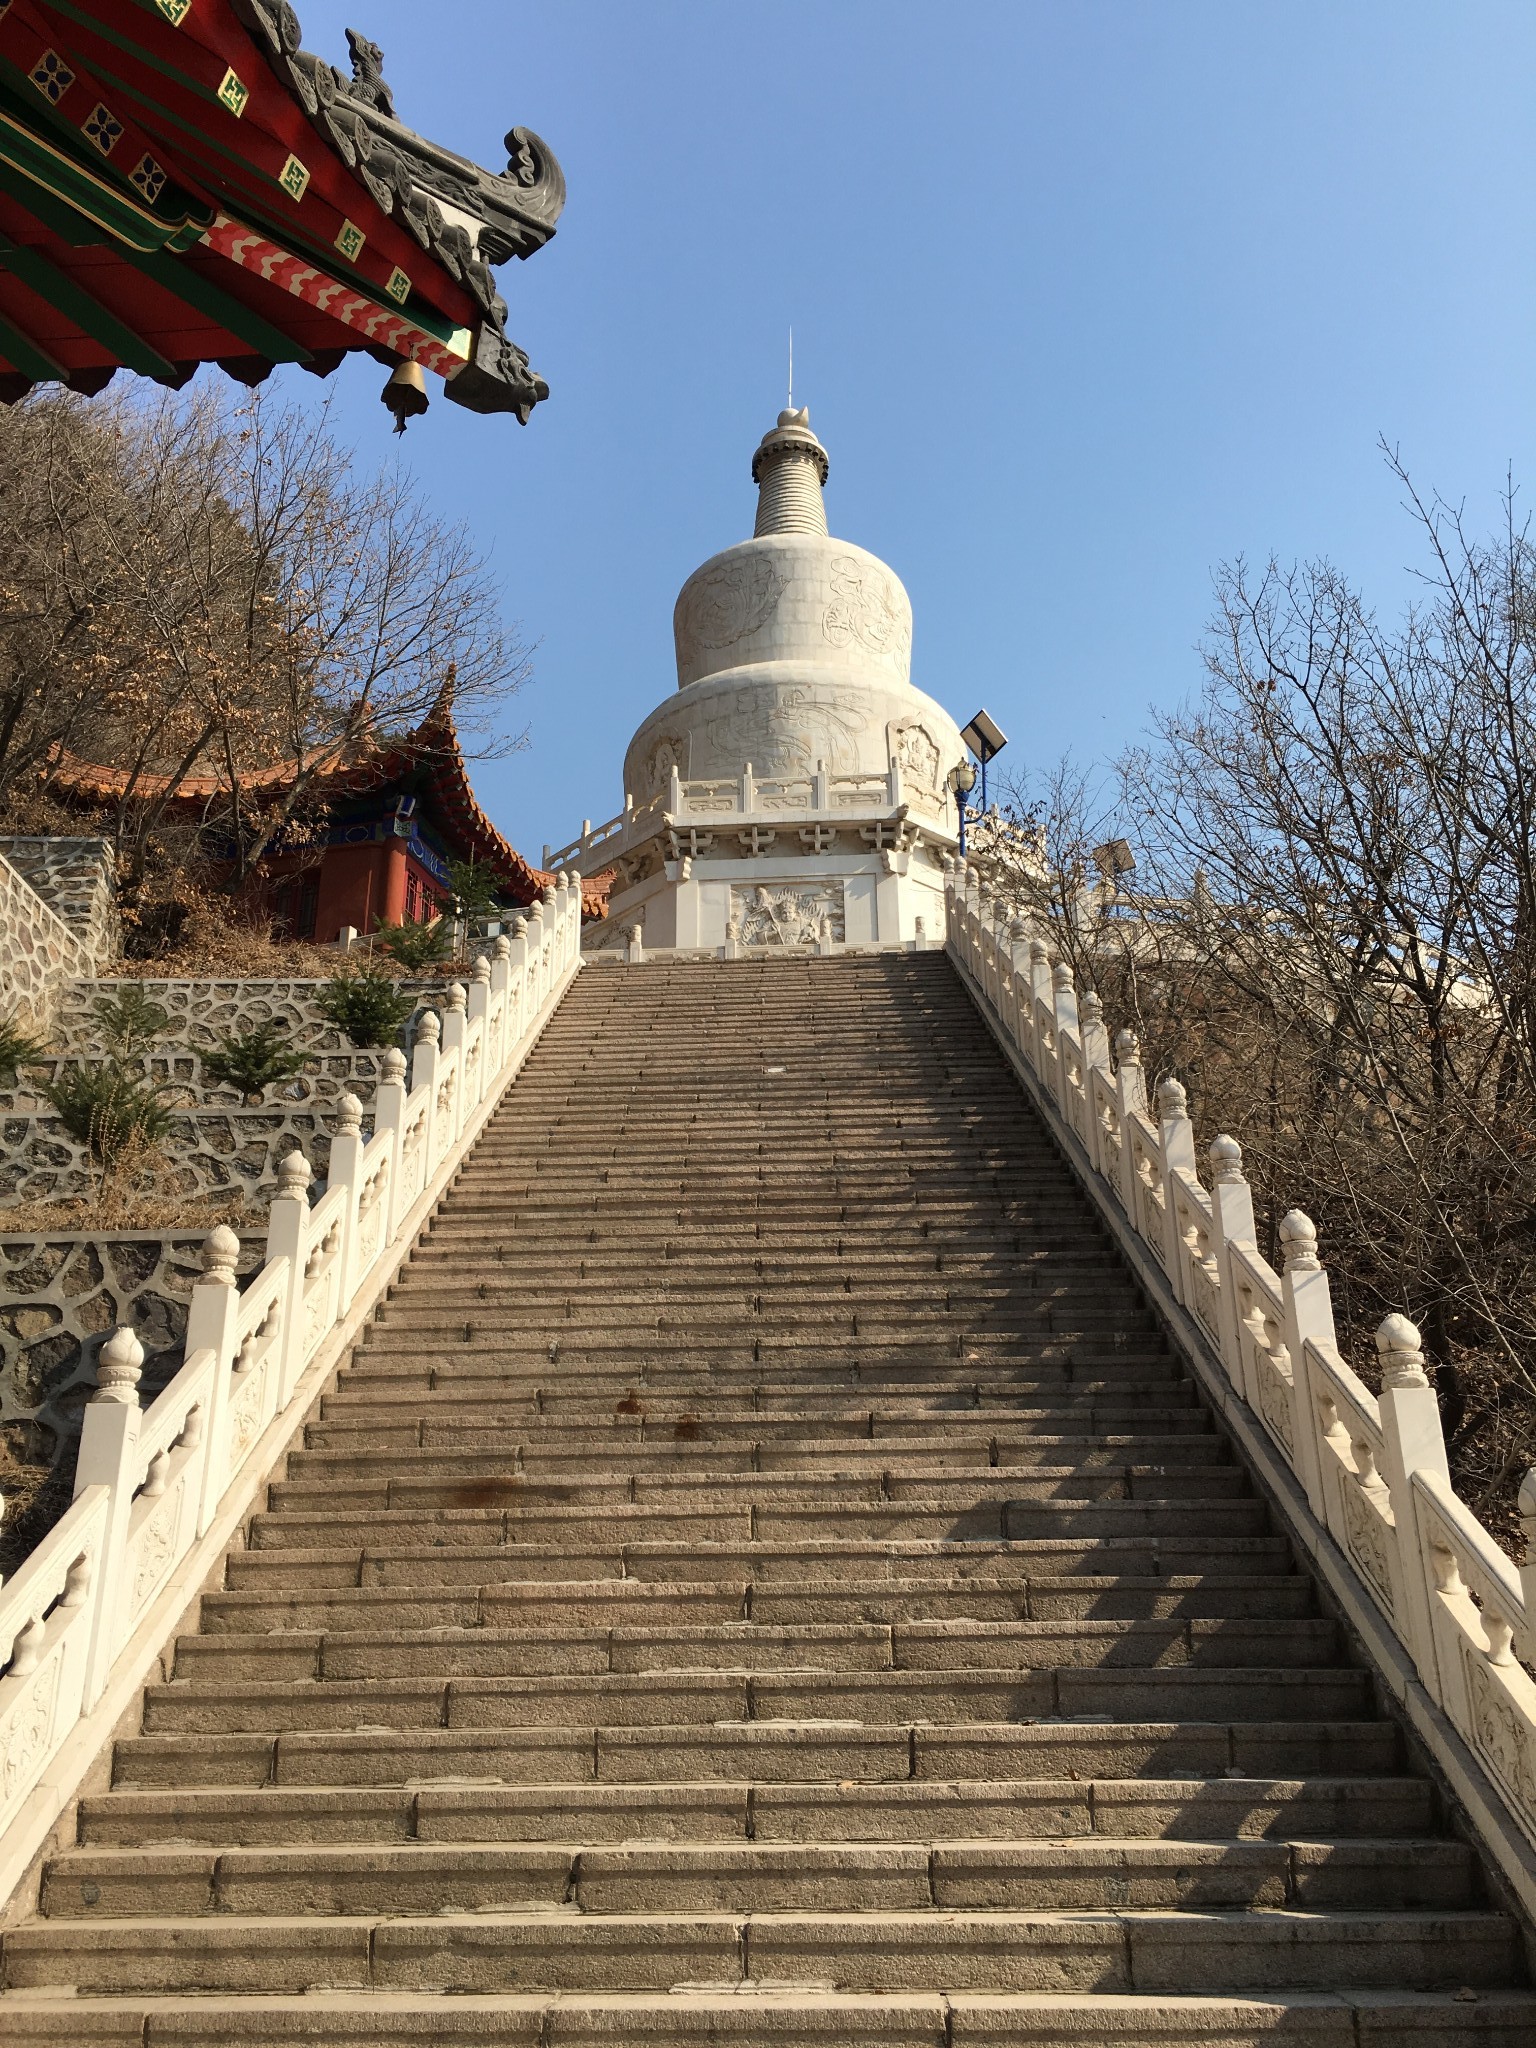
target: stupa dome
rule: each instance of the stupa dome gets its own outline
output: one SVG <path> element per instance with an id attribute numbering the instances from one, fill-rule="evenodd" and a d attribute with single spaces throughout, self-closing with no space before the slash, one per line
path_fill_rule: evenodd
<path id="1" fill-rule="evenodd" d="M 804 409 L 783 411 L 754 454 L 751 473 L 760 493 L 753 537 L 710 557 L 684 584 L 673 614 L 679 692 L 652 712 L 633 737 L 625 761 L 625 786 L 638 806 L 664 794 L 673 767 L 685 778 L 738 777 L 748 764 L 759 777 L 797 777 L 815 772 L 884 774 L 895 756 L 915 787 L 942 801 L 944 778 L 964 753 L 957 730 L 942 706 L 910 685 L 912 614 L 906 591 L 894 571 L 868 550 L 828 534 L 823 491 L 830 465 Z"/>

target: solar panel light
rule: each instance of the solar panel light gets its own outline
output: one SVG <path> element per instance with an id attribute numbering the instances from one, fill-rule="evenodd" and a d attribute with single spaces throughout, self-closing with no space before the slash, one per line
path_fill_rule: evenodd
<path id="1" fill-rule="evenodd" d="M 961 733 L 961 738 L 969 749 L 984 765 L 997 756 L 1007 745 L 1007 737 L 984 709 L 977 712 Z"/>
<path id="2" fill-rule="evenodd" d="M 1122 875 L 1134 872 L 1136 863 L 1130 844 L 1125 838 L 1117 838 L 1095 848 L 1093 856 L 1096 864 L 1106 879 L 1113 880 Z"/>

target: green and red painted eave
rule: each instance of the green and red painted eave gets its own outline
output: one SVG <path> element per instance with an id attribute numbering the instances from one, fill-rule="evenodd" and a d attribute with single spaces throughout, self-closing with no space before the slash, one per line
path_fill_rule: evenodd
<path id="1" fill-rule="evenodd" d="M 0 0 L 0 399 L 13 400 L 41 380 L 94 391 L 120 366 L 177 386 L 206 360 L 253 384 L 279 363 L 299 362 L 325 375 L 358 348 L 450 376 L 470 358 L 482 312 L 469 291 L 385 209 L 305 110 L 227 0 Z"/>

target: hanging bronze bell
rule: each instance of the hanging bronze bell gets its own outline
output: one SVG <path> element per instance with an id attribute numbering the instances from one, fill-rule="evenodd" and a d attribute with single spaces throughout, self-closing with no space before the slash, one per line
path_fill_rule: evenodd
<path id="1" fill-rule="evenodd" d="M 426 413 L 429 404 L 423 370 L 417 362 L 405 359 L 395 369 L 381 394 L 381 400 L 394 416 L 396 434 L 404 434 L 408 419 Z"/>

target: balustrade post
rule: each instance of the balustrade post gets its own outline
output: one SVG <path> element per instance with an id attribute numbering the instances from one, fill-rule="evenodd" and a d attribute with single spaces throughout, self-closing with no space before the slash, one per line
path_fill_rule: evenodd
<path id="1" fill-rule="evenodd" d="M 1069 1036 L 1080 1044 L 1079 1014 L 1073 973 L 1069 962 L 1063 957 L 1057 961 L 1053 969 L 1051 998 L 1055 1023 L 1057 1093 L 1062 1113 L 1069 1126 L 1073 1126 L 1072 1103 L 1074 1084 L 1068 1068 L 1067 1041 Z"/>
<path id="2" fill-rule="evenodd" d="M 1015 1044 L 1021 1051 L 1025 1050 L 1028 1021 L 1029 983 L 1029 928 L 1023 917 L 1014 917 L 1009 927 L 1010 976 L 1010 999 L 1004 1021 L 1006 1029 Z"/>
<path id="3" fill-rule="evenodd" d="M 1187 1109 L 1187 1090 L 1174 1076 L 1167 1076 L 1157 1088 L 1158 1129 L 1163 1181 L 1166 1265 L 1176 1295 L 1186 1307 L 1192 1306 L 1185 1285 L 1180 1228 L 1174 1189 L 1176 1168 L 1198 1179 L 1193 1128 Z"/>
<path id="4" fill-rule="evenodd" d="M 1441 1696 L 1433 1609 L 1435 1575 L 1420 1521 L 1412 1475 L 1418 1471 L 1432 1474 L 1450 1487 L 1449 1469 L 1437 1401 L 1425 1367 L 1419 1330 L 1405 1315 L 1389 1314 L 1374 1333 L 1383 1378 L 1378 1402 L 1383 1434 L 1382 1476 L 1387 1486 L 1395 1524 L 1404 1612 L 1397 1618 L 1399 1630 L 1412 1654 L 1421 1679 L 1437 1701 Z"/>
<path id="5" fill-rule="evenodd" d="M 575 964 L 580 958 L 582 909 L 581 874 L 573 868 L 568 875 L 569 894 L 568 907 L 567 952 L 563 965 L 567 967 Z"/>
<path id="6" fill-rule="evenodd" d="M 523 1040 L 528 1012 L 528 942 L 526 917 L 518 916 L 512 923 L 508 952 L 509 992 L 509 1054 Z"/>
<path id="7" fill-rule="evenodd" d="M 399 1048 L 391 1047 L 384 1054 L 374 1100 L 375 1136 L 384 1131 L 389 1133 L 388 1231 L 391 1238 L 398 1230 L 409 1205 L 403 1185 L 402 1160 L 402 1141 L 406 1095 L 406 1060 Z"/>
<path id="8" fill-rule="evenodd" d="M 1085 1111 L 1085 1138 L 1095 1170 L 1106 1179 L 1110 1178 L 1110 1161 L 1107 1155 L 1106 1136 L 1098 1112 L 1098 1095 L 1093 1077 L 1097 1072 L 1110 1073 L 1111 1065 L 1108 1034 L 1103 1019 L 1101 998 L 1090 988 L 1080 998 L 1079 1008 Z"/>
<path id="9" fill-rule="evenodd" d="M 1211 1254 L 1216 1266 L 1218 1286 L 1217 1307 L 1222 1358 L 1233 1384 L 1257 1415 L 1261 1412 L 1258 1388 L 1253 1383 L 1238 1326 L 1238 1315 L 1228 1247 L 1234 1243 L 1257 1249 L 1251 1189 L 1242 1169 L 1242 1148 L 1236 1139 L 1224 1133 L 1213 1140 L 1208 1153 L 1212 1170 L 1211 1203 Z"/>
<path id="10" fill-rule="evenodd" d="M 338 1098 L 333 1126 L 328 1175 L 328 1190 L 344 1185 L 348 1191 L 344 1202 L 340 1253 L 341 1269 L 338 1308 L 343 1313 L 350 1304 L 356 1287 L 356 1257 L 360 1164 L 365 1145 L 361 1128 L 363 1105 L 355 1094 L 346 1091 Z"/>
<path id="11" fill-rule="evenodd" d="M 462 984 L 456 981 L 449 985 L 442 1017 L 441 1044 L 445 1058 L 455 1046 L 458 1050 L 457 1076 L 454 1091 L 455 1116 L 448 1140 L 450 1144 L 456 1139 L 465 1122 L 471 1106 L 467 1100 L 467 992 Z"/>
<path id="12" fill-rule="evenodd" d="M 267 1260 L 283 1257 L 289 1260 L 288 1282 L 284 1298 L 276 1407 L 285 1406 L 302 1366 L 302 1305 L 310 1207 L 307 1194 L 313 1172 L 303 1153 L 296 1148 L 279 1164 L 279 1190 L 270 1203 L 266 1250 Z"/>
<path id="13" fill-rule="evenodd" d="M 93 1607 L 82 1698 L 82 1710 L 89 1713 L 104 1693 L 126 1624 L 123 1595 L 129 1522 L 137 1483 L 137 1453 L 142 1418 L 137 1390 L 145 1353 L 131 1328 L 120 1325 L 99 1349 L 96 1367 L 97 1390 L 84 1410 L 74 1485 L 75 1499 L 90 1486 L 105 1484 L 110 1493 L 97 1564 L 87 1596 Z"/>
<path id="14" fill-rule="evenodd" d="M 491 989 L 491 962 L 483 952 L 472 964 L 467 996 L 467 1020 L 471 1025 L 478 1019 L 481 1024 L 481 1060 L 482 1082 L 499 1064 L 495 1049 L 490 1042 L 489 1016 Z"/>
<path id="15" fill-rule="evenodd" d="M 1120 1142 L 1115 1190 L 1122 1207 L 1134 1226 L 1141 1232 L 1140 1207 L 1132 1117 L 1133 1111 L 1144 1112 L 1146 1107 L 1145 1080 L 1138 1037 L 1134 1031 L 1123 1027 L 1114 1037 L 1114 1065 L 1112 1077 Z M 1170 1270 L 1170 1279 L 1178 1295 L 1177 1275 Z"/>
<path id="16" fill-rule="evenodd" d="M 1525 1548 L 1525 1560 L 1520 1567 L 1526 1621 L 1525 1638 L 1519 1646 L 1521 1654 L 1528 1663 L 1536 1656 L 1536 1466 L 1526 1471 L 1517 1496 L 1517 1507 Z"/>
<path id="17" fill-rule="evenodd" d="M 1332 1352 L 1337 1348 L 1329 1279 L 1319 1260 L 1317 1231 L 1309 1218 L 1297 1208 L 1283 1216 L 1278 1227 L 1283 1256 L 1282 1290 L 1285 1318 L 1284 1340 L 1290 1360 L 1296 1415 L 1296 1467 L 1315 1518 L 1327 1526 L 1327 1503 L 1322 1474 L 1321 1426 L 1307 1347 L 1308 1342 Z"/>
<path id="18" fill-rule="evenodd" d="M 978 893 L 976 930 L 978 946 L 976 968 L 984 996 L 996 1006 L 996 978 L 994 902 L 990 892 L 984 888 Z"/>
<path id="19" fill-rule="evenodd" d="M 527 911 L 524 932 L 527 950 L 528 974 L 527 989 L 528 1001 L 526 1022 L 542 1004 L 546 969 L 544 941 L 546 928 L 544 907 L 541 899 L 536 899 Z"/>
<path id="20" fill-rule="evenodd" d="M 625 950 L 624 957 L 627 964 L 642 964 L 645 956 L 642 925 L 637 922 L 624 926 L 625 940 Z"/>
<path id="21" fill-rule="evenodd" d="M 220 1223 L 204 1239 L 200 1255 L 203 1277 L 193 1287 L 189 1309 L 184 1356 L 188 1358 L 205 1349 L 215 1353 L 216 1363 L 211 1383 L 196 1527 L 200 1537 L 214 1518 L 228 1479 L 227 1411 L 235 1350 L 235 1332 L 239 1298 L 236 1276 L 241 1241 L 232 1229 Z"/>
<path id="22" fill-rule="evenodd" d="M 1006 966 L 1011 964 L 1011 944 L 1009 934 L 1013 911 L 1000 895 L 993 900 L 989 943 L 992 967 L 992 986 L 991 995 L 994 1007 L 1001 1016 L 1005 1001 Z"/>

